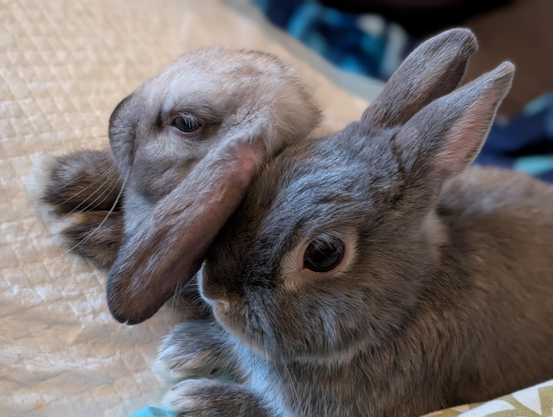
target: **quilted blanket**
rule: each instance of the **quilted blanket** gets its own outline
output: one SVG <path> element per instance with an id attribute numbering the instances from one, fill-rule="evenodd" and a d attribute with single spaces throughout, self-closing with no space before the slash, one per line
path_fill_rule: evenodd
<path id="1" fill-rule="evenodd" d="M 366 101 L 351 96 L 318 71 L 301 62 L 279 44 L 262 27 L 217 1 L 149 0 L 1 0 L 0 9 L 0 416 L 126 416 L 147 405 L 156 405 L 161 394 L 161 383 L 151 371 L 158 343 L 179 319 L 169 306 L 143 325 L 129 327 L 115 323 L 107 309 L 104 292 L 106 274 L 61 247 L 53 239 L 46 220 L 27 198 L 25 182 L 37 154 L 62 154 L 82 147 L 97 148 L 107 145 L 107 126 L 110 113 L 121 99 L 184 52 L 208 45 L 265 50 L 292 62 L 315 89 L 328 117 L 351 120 L 359 117 L 366 105 Z"/>

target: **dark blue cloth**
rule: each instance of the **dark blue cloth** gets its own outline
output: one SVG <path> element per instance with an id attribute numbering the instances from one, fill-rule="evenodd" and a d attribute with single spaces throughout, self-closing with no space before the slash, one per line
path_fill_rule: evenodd
<path id="1" fill-rule="evenodd" d="M 504 125 L 496 121 L 480 154 L 476 160 L 476 164 L 486 166 L 498 166 L 517 170 L 529 173 L 545 181 L 553 182 L 553 94 L 549 93 L 544 95 L 527 105 L 522 113 L 507 124 Z"/>
<path id="2" fill-rule="evenodd" d="M 315 0 L 253 0 L 262 9 L 271 22 L 287 31 L 291 35 L 322 55 L 335 65 L 345 70 L 382 79 L 387 79 L 401 60 L 415 44 L 398 25 L 390 25 L 377 15 L 362 15 L 343 13 L 337 10 L 323 6 Z"/>

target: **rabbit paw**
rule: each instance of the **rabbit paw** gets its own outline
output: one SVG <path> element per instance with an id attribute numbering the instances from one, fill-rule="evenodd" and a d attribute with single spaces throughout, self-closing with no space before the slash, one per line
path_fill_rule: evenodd
<path id="1" fill-rule="evenodd" d="M 121 212 L 95 211 L 71 214 L 61 217 L 53 222 L 51 228 L 52 233 L 58 240 L 63 245 L 77 253 L 92 260 L 97 265 L 101 267 L 109 267 L 115 260 L 122 241 L 124 228 L 123 217 Z"/>
<path id="2" fill-rule="evenodd" d="M 28 186 L 31 197 L 43 206 L 47 206 L 57 213 L 71 213 L 75 211 L 109 210 L 114 206 L 122 186 L 122 180 L 110 150 L 99 151 L 89 150 L 84 150 L 57 157 L 41 156 L 36 161 L 31 173 Z"/>
<path id="3" fill-rule="evenodd" d="M 192 377 L 212 377 L 224 371 L 231 370 L 232 366 L 231 352 L 225 345 L 226 340 L 224 330 L 215 322 L 211 320 L 191 320 L 179 324 L 165 339 L 161 345 L 155 369 L 158 374 L 171 381 L 176 381 Z"/>
<path id="4" fill-rule="evenodd" d="M 71 248 L 76 252 L 90 259 L 100 266 L 110 266 L 115 259 L 121 242 L 124 228 L 123 217 L 116 204 L 122 186 L 120 176 L 110 151 L 96 151 L 86 150 L 59 157 L 41 156 L 36 162 L 31 173 L 28 186 L 30 196 L 35 200 L 50 222 L 52 233 L 64 245 Z"/>
<path id="5" fill-rule="evenodd" d="M 179 416 L 196 417 L 244 417 L 248 416 L 265 417 L 269 415 L 263 408 L 258 397 L 241 384 L 231 382 L 201 378 L 185 380 L 175 385 L 162 401 L 163 407 L 173 411 Z"/>

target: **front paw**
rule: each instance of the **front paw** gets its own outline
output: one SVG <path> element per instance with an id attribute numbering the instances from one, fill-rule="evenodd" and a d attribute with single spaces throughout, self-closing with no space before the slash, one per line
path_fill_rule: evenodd
<path id="1" fill-rule="evenodd" d="M 53 234 L 61 244 L 90 259 L 99 266 L 108 267 L 114 262 L 121 244 L 124 227 L 123 214 L 119 210 L 122 181 L 110 151 L 83 150 L 59 157 L 42 156 L 37 159 L 29 177 L 28 184 L 29 195 L 37 204 L 45 216 Z"/>
<path id="2" fill-rule="evenodd" d="M 171 389 L 162 401 L 163 407 L 173 411 L 179 416 L 196 417 L 240 417 L 251 416 L 262 417 L 267 416 L 267 412 L 261 405 L 258 397 L 241 384 L 231 382 L 201 378 L 182 381 Z"/>
<path id="3" fill-rule="evenodd" d="M 215 322 L 211 320 L 191 320 L 179 324 L 164 340 L 160 348 L 155 370 L 168 380 L 174 381 L 192 377 L 211 377 L 232 369 L 232 362 L 230 349 L 226 346 L 226 335 L 223 329 Z"/>
<path id="4" fill-rule="evenodd" d="M 86 211 L 81 213 L 75 213 L 62 216 L 52 222 L 50 229 L 52 233 L 59 242 L 73 251 L 93 261 L 97 266 L 109 268 L 116 259 L 123 237 L 123 231 L 124 225 L 122 213 L 117 211 L 110 212 L 106 211 Z"/>
<path id="5" fill-rule="evenodd" d="M 122 180 L 110 150 L 82 150 L 66 155 L 55 157 L 42 155 L 38 157 L 30 174 L 28 182 L 29 195 L 41 206 L 48 211 L 53 211 L 58 214 L 69 213 L 76 211 L 109 210 L 116 205 L 122 186 Z"/>

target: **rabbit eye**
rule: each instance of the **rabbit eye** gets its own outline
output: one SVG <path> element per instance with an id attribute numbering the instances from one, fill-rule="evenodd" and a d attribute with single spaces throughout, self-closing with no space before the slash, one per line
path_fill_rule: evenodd
<path id="1" fill-rule="evenodd" d="M 177 129 L 182 132 L 187 133 L 193 132 L 199 129 L 201 125 L 193 116 L 189 115 L 179 115 L 171 121 L 171 125 Z"/>
<path id="2" fill-rule="evenodd" d="M 344 243 L 340 240 L 329 241 L 321 240 L 313 240 L 307 248 L 304 254 L 304 267 L 315 272 L 327 272 L 337 267 L 341 262 L 344 256 Z"/>

